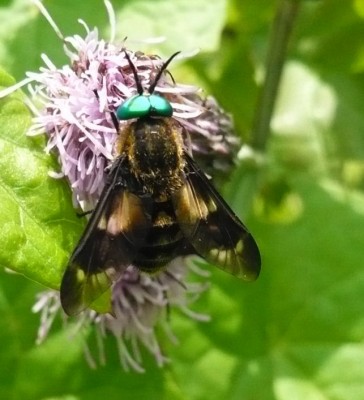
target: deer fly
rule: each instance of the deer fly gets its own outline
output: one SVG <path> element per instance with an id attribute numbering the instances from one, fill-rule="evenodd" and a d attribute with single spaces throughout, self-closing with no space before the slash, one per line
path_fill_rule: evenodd
<path id="1" fill-rule="evenodd" d="M 172 105 L 166 98 L 155 92 L 156 85 L 169 64 L 178 53 L 173 54 L 161 67 L 147 90 L 143 88 L 135 66 L 125 50 L 125 55 L 134 76 L 138 94 L 129 98 L 118 107 L 114 121 L 119 131 L 116 147 L 116 157 L 108 171 L 106 183 L 79 242 L 70 258 L 62 280 L 60 294 L 62 307 L 68 315 L 76 315 L 90 305 L 107 290 L 121 275 L 130 264 L 142 271 L 152 274 L 164 269 L 170 261 L 180 256 L 195 255 L 243 280 L 252 281 L 258 277 L 261 263 L 259 250 L 255 241 L 247 229 L 216 190 L 192 157 L 183 140 L 188 134 L 183 126 L 174 118 Z M 118 121 L 126 121 L 126 125 L 120 130 Z"/>

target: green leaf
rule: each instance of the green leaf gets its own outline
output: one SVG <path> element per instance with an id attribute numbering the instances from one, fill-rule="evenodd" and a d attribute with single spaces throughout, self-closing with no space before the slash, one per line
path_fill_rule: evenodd
<path id="1" fill-rule="evenodd" d="M 263 224 L 254 228 L 262 249 L 264 272 L 259 284 L 262 298 L 256 298 L 254 312 L 261 316 L 264 312 L 263 307 L 269 307 L 261 324 L 255 324 L 253 318 L 243 325 L 242 335 L 248 335 L 252 332 L 264 332 L 264 348 L 256 348 L 256 356 L 261 352 L 265 353 L 272 373 L 272 384 L 276 399 L 362 399 L 364 371 L 356 366 L 362 362 L 363 353 L 362 344 L 364 337 L 364 319 L 361 305 L 364 300 L 364 274 L 362 268 L 362 237 L 364 218 L 364 197 L 361 193 L 349 192 L 333 181 L 327 180 L 315 185 L 307 179 L 299 181 L 292 187 L 303 200 L 304 210 L 295 223 L 289 225 L 271 226 Z M 242 363 L 241 374 L 249 374 L 248 367 Z M 240 395 L 248 397 L 254 392 L 243 390 Z M 251 358 L 249 362 L 259 362 L 259 357 Z M 261 379 L 267 379 L 263 372 Z"/>
<path id="2" fill-rule="evenodd" d="M 117 24 L 119 27 L 119 38 L 128 37 L 131 41 L 162 36 L 166 38 L 166 42 L 162 46 L 158 45 L 157 49 L 162 49 L 162 54 L 169 55 L 177 50 L 188 51 L 199 49 L 206 51 L 213 51 L 217 49 L 222 28 L 224 24 L 226 12 L 226 1 L 224 0 L 191 2 L 187 0 L 177 0 L 172 2 L 167 0 L 159 0 L 157 4 L 146 0 L 139 1 L 130 1 L 122 3 L 120 8 L 117 7 Z"/>
<path id="3" fill-rule="evenodd" d="M 51 288 L 58 288 L 62 274 L 72 247 L 80 233 L 82 223 L 77 217 L 72 205 L 70 190 L 64 180 L 56 180 L 48 176 L 48 172 L 58 168 L 51 156 L 45 154 L 43 150 L 45 142 L 44 137 L 35 139 L 26 136 L 26 131 L 30 123 L 30 117 L 29 112 L 24 104 L 24 97 L 20 94 L 15 94 L 0 101 L 0 199 L 2 206 L 0 212 L 1 236 L 0 265 L 9 268 Z M 10 77 L 1 72 L 0 79 L 1 86 L 10 81 Z"/>

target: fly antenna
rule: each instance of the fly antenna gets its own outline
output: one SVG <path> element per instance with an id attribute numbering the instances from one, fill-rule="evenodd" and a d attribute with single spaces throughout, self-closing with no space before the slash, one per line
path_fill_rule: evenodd
<path id="1" fill-rule="evenodd" d="M 150 85 L 148 90 L 149 94 L 151 94 L 153 93 L 158 82 L 162 74 L 166 69 L 170 63 L 180 52 L 181 51 L 179 51 L 170 56 L 169 58 L 162 66 L 160 70 L 158 72 L 154 80 L 151 85 Z"/>
<path id="2" fill-rule="evenodd" d="M 137 91 L 139 95 L 142 95 L 144 92 L 143 88 L 141 83 L 135 66 L 131 60 L 129 55 L 125 49 L 124 52 L 124 53 L 127 60 L 134 76 L 135 82 L 137 87 Z"/>

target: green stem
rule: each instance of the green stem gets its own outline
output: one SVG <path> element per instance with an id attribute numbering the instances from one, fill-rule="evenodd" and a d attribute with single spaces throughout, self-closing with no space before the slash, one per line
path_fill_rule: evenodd
<path id="1" fill-rule="evenodd" d="M 266 75 L 265 80 L 258 102 L 253 122 L 252 131 L 252 147 L 258 150 L 264 151 L 270 134 L 270 123 L 273 112 L 280 80 L 288 46 L 296 16 L 297 16 L 301 0 L 282 0 L 278 7 L 272 29 L 266 63 Z"/>

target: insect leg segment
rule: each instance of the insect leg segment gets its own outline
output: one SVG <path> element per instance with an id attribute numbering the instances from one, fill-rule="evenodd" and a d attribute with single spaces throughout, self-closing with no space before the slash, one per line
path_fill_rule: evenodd
<path id="1" fill-rule="evenodd" d="M 120 127 L 119 125 L 119 121 L 116 116 L 114 112 L 110 111 L 110 115 L 112 120 L 112 122 L 116 130 L 116 132 L 119 132 Z M 95 88 L 93 91 L 97 100 L 99 101 L 99 96 L 98 92 Z"/>

